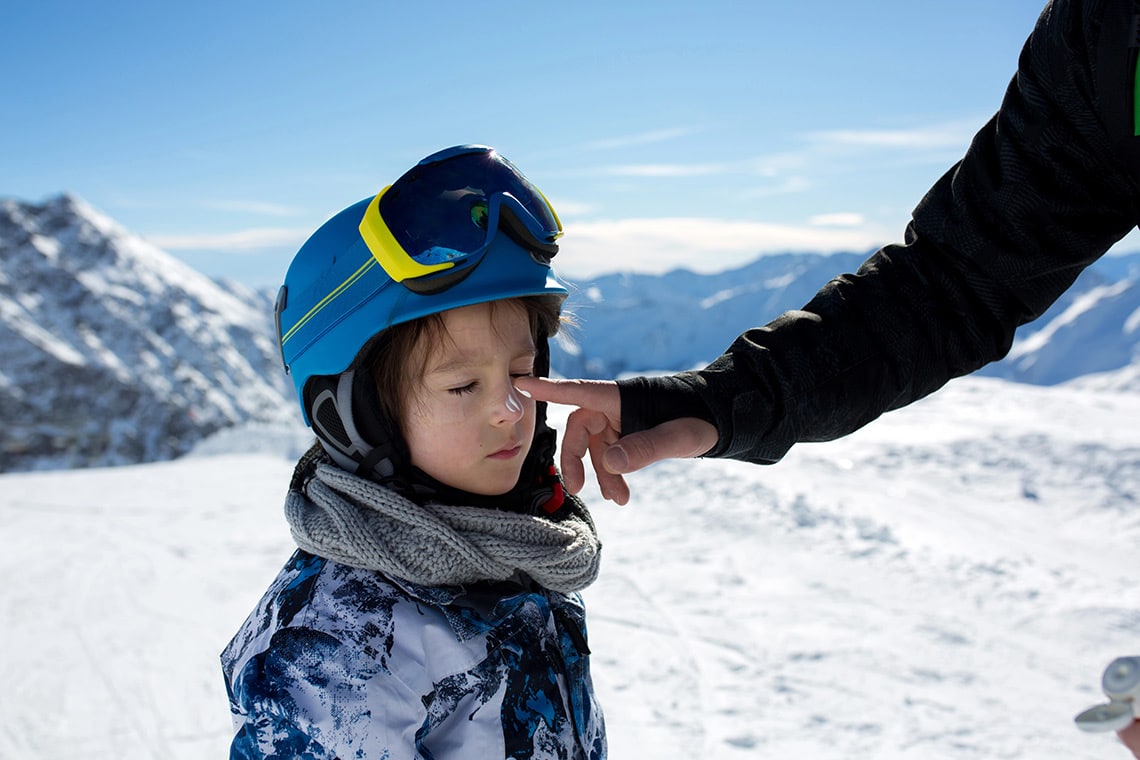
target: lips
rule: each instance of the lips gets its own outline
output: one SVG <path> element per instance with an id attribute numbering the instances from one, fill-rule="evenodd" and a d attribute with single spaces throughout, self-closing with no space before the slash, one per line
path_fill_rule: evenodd
<path id="1" fill-rule="evenodd" d="M 520 454 L 522 449 L 521 444 L 509 444 L 509 445 L 489 455 L 487 458 L 503 460 L 507 460 L 512 459 Z"/>

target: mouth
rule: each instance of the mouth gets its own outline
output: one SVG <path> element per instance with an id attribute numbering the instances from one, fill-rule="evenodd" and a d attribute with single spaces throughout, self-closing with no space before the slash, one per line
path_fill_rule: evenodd
<path id="1" fill-rule="evenodd" d="M 509 445 L 489 455 L 488 458 L 498 460 L 509 460 L 514 458 L 520 454 L 522 449 L 521 444 L 509 444 Z"/>

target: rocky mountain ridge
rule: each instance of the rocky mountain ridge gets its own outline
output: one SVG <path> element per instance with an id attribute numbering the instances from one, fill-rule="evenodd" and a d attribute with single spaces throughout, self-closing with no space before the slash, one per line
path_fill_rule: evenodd
<path id="1" fill-rule="evenodd" d="M 272 321 L 272 293 L 209 278 L 127 230 L 73 195 L 62 195 L 38 204 L 0 199 L 0 349 L 7 360 L 0 366 L 0 472 L 124 464 L 176 458 L 219 432 L 253 422 L 299 427 L 291 385 L 281 367 Z M 744 267 L 705 276 L 682 270 L 660 275 L 617 273 L 577 283 L 568 304 L 580 323 L 552 348 L 552 369 L 563 376 L 612 377 L 622 374 L 680 370 L 701 366 L 716 357 L 740 331 L 804 304 L 831 276 L 858 268 L 866 253 L 767 255 Z M 1010 380 L 1046 385 L 1076 380 L 1097 389 L 1140 390 L 1140 254 L 1098 261 L 1040 320 L 1023 328 L 1009 358 L 981 372 Z"/>
<path id="2" fill-rule="evenodd" d="M 254 419 L 280 417 L 287 392 L 264 295 L 232 283 L 219 284 L 129 232 L 73 195 L 63 195 L 39 204 L 0 200 L 0 350 L 7 359 L 0 368 L 0 416 L 5 421 L 0 443 L 0 471 L 118 464 L 169 459 L 186 452 L 197 441 L 221 429 Z"/>

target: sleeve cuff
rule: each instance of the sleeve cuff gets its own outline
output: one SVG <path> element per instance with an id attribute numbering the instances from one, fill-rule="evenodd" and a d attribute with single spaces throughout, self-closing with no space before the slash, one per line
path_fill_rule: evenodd
<path id="1" fill-rule="evenodd" d="M 646 430 L 664 422 L 685 417 L 696 417 L 715 425 L 711 411 L 698 393 L 696 386 L 703 381 L 693 373 L 682 373 L 674 376 L 634 377 L 618 381 L 621 403 L 621 422 L 623 435 Z"/>

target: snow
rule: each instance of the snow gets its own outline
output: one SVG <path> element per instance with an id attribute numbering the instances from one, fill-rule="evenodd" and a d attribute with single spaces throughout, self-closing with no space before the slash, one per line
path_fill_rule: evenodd
<path id="1" fill-rule="evenodd" d="M 1140 331 L 1140 309 L 1137 309 L 1130 314 L 1125 320 L 1123 330 L 1125 334 L 1131 334 Z"/>
<path id="2" fill-rule="evenodd" d="M 1046 347 L 1058 331 L 1078 321 L 1080 317 L 1093 309 L 1102 301 L 1113 298 L 1127 292 L 1132 285 L 1130 281 L 1126 280 L 1109 285 L 1093 288 L 1077 297 L 1069 307 L 1044 327 L 1023 340 L 1018 340 L 1009 353 L 1008 358 L 1015 361 L 1017 357 L 1039 351 Z"/>
<path id="3" fill-rule="evenodd" d="M 725 289 L 715 293 L 699 302 L 700 309 L 704 310 L 709 309 L 722 302 L 727 301 L 737 296 L 741 289 Z"/>
<path id="4" fill-rule="evenodd" d="M 87 363 L 84 356 L 64 341 L 60 340 L 50 331 L 42 328 L 26 315 L 26 303 L 21 303 L 18 307 L 14 302 L 0 303 L 0 318 L 11 326 L 12 332 L 28 343 L 65 364 L 81 366 Z"/>
<path id="5" fill-rule="evenodd" d="M 605 546 L 601 580 L 586 591 L 595 681 L 606 713 L 612 757 L 805 758 L 1124 758 L 1113 737 L 1082 734 L 1072 716 L 1100 699 L 1100 671 L 1115 656 L 1140 653 L 1140 581 L 1136 578 L 1140 510 L 1140 396 L 1070 387 L 1035 388 L 971 377 L 840 442 L 800 446 L 773 468 L 717 461 L 663 463 L 631 477 L 633 502 L 619 509 L 586 488 Z M 264 426 L 228 431 L 179 461 L 150 465 L 0 476 L 0 530 L 6 538 L 0 606 L 6 623 L 0 636 L 0 757 L 191 758 L 224 757 L 231 728 L 217 656 L 292 550 L 280 509 L 295 457 L 306 442 L 302 427 Z"/>

